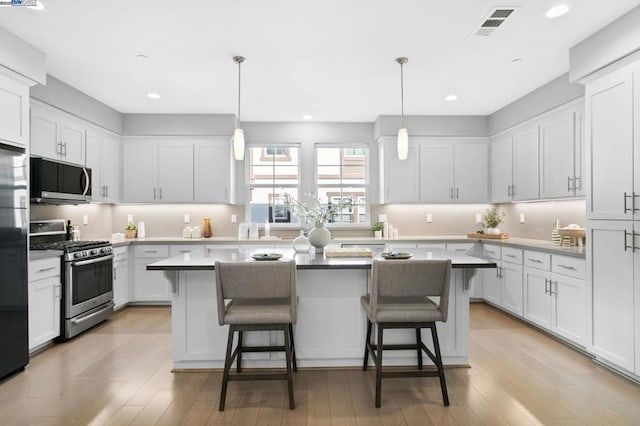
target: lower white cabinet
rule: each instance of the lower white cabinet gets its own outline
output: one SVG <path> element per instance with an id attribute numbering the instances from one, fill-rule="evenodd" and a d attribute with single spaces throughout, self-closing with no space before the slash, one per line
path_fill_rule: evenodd
<path id="1" fill-rule="evenodd" d="M 29 350 L 31 351 L 52 340 L 60 335 L 61 280 L 60 261 L 58 257 L 29 261 L 28 306 L 29 328 Z"/>
<path id="2" fill-rule="evenodd" d="M 587 322 L 586 309 L 586 284 L 585 280 L 561 275 L 554 273 L 552 276 L 550 285 L 552 296 L 552 326 L 551 330 L 555 333 L 582 346 L 586 344 L 586 326 Z"/>
<path id="3" fill-rule="evenodd" d="M 128 247 L 118 247 L 114 249 L 113 276 L 113 288 L 115 309 L 118 309 L 126 305 L 129 301 L 129 276 Z"/>
<path id="4" fill-rule="evenodd" d="M 170 301 L 170 294 L 169 292 L 170 284 L 169 280 L 165 277 L 162 271 L 147 271 L 146 266 L 152 263 L 169 257 L 169 247 L 166 245 L 134 245 L 135 254 L 134 277 L 134 292 L 133 297 L 135 302 L 166 302 Z"/>
<path id="5" fill-rule="evenodd" d="M 500 273 L 502 288 L 502 307 L 512 313 L 516 315 L 522 316 L 523 312 L 523 266 L 504 261 L 503 261 L 500 267 Z"/>
<path id="6" fill-rule="evenodd" d="M 502 306 L 502 280 L 500 274 L 500 262 L 497 262 L 497 269 L 487 269 L 483 270 L 483 293 L 484 299 L 498 306 Z"/>
<path id="7" fill-rule="evenodd" d="M 551 272 L 547 270 L 543 270 L 527 267 L 525 267 L 523 276 L 524 288 L 524 301 L 523 314 L 524 318 L 547 330 L 551 330 L 552 314 L 552 298 L 549 292 L 549 282 L 551 279 Z"/>

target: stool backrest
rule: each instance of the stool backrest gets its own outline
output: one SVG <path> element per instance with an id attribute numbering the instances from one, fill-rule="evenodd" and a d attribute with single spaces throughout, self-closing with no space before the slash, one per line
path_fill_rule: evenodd
<path id="1" fill-rule="evenodd" d="M 374 259 L 372 266 L 372 277 L 371 310 L 375 319 L 379 298 L 408 297 L 440 297 L 439 309 L 442 313 L 443 321 L 447 321 L 451 268 L 451 260 L 428 260 L 424 259 L 392 260 Z"/>
<path id="2" fill-rule="evenodd" d="M 292 318 L 296 319 L 296 265 L 294 260 L 279 260 L 277 261 L 215 262 L 216 282 L 216 290 L 219 322 L 222 326 L 225 309 L 225 300 L 232 299 L 290 299 Z"/>

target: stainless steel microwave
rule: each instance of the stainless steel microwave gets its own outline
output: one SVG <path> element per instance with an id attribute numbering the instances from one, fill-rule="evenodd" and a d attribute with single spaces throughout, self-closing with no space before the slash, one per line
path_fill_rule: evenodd
<path id="1" fill-rule="evenodd" d="M 56 204 L 74 204 L 87 203 L 91 201 L 91 169 L 84 167 L 36 157 L 30 158 L 30 190 L 32 202 Z"/>

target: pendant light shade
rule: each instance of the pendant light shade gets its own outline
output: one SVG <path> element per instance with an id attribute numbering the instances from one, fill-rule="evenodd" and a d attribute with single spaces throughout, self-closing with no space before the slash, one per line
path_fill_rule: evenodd
<path id="1" fill-rule="evenodd" d="M 401 123 L 397 138 L 397 142 L 398 158 L 401 160 L 406 160 L 408 156 L 408 132 L 404 125 L 404 99 L 403 94 L 404 90 L 403 85 L 403 66 L 408 62 L 408 58 L 404 57 L 399 57 L 394 60 L 400 64 L 401 72 Z"/>
<path id="2" fill-rule="evenodd" d="M 234 56 L 233 58 L 234 62 L 238 65 L 238 109 L 236 127 L 234 132 L 233 141 L 233 148 L 234 156 L 235 160 L 243 160 L 244 158 L 245 144 L 243 131 L 240 126 L 241 120 L 241 77 L 241 65 L 245 60 L 245 58 L 241 56 Z"/>

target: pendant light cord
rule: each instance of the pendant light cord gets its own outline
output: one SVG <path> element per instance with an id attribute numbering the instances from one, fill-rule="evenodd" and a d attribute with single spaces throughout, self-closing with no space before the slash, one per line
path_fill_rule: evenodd
<path id="1" fill-rule="evenodd" d="M 240 128 L 241 116 L 240 117 L 241 109 L 241 61 L 238 61 L 238 111 L 237 128 Z"/>
<path id="2" fill-rule="evenodd" d="M 403 77 L 403 67 L 404 63 L 400 61 L 401 71 L 401 128 L 404 128 L 404 96 Z"/>

